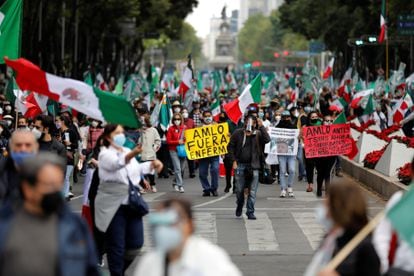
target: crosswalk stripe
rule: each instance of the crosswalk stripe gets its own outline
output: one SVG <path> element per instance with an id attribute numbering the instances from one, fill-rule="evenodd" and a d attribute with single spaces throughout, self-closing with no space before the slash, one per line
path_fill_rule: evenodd
<path id="1" fill-rule="evenodd" d="M 205 212 L 195 212 L 194 215 L 195 234 L 202 237 L 207 239 L 216 245 L 217 241 L 217 232 L 216 215 L 215 213 Z"/>
<path id="2" fill-rule="evenodd" d="M 149 193 L 143 194 L 143 196 L 146 202 L 152 202 L 156 200 L 157 198 L 161 197 L 167 193 L 163 192 L 158 192 L 156 193 Z"/>
<path id="3" fill-rule="evenodd" d="M 279 251 L 279 245 L 276 239 L 274 230 L 271 221 L 266 213 L 262 212 L 257 212 L 256 214 L 257 220 L 249 220 L 244 217 L 248 243 L 249 251 Z"/>
<path id="4" fill-rule="evenodd" d="M 315 250 L 319 247 L 320 243 L 323 238 L 325 232 L 324 231 L 322 226 L 317 222 L 315 213 L 313 212 L 306 212 L 300 213 L 296 212 L 292 212 L 291 214 L 309 242 L 311 247 Z"/>

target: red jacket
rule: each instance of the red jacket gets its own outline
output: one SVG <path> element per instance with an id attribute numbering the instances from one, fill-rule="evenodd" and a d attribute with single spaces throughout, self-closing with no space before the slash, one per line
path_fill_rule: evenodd
<path id="1" fill-rule="evenodd" d="M 195 127 L 193 119 L 189 118 L 185 119 L 184 120 L 184 124 L 186 128 L 187 129 L 191 129 Z"/>
<path id="2" fill-rule="evenodd" d="M 184 138 L 184 131 L 186 127 L 183 125 L 182 125 L 179 127 L 178 127 L 174 125 L 172 126 L 170 126 L 167 132 L 167 138 L 166 136 L 168 147 L 168 149 L 171 151 L 176 151 L 176 148 L 179 143 L 180 137 L 182 140 L 186 140 Z M 181 138 L 180 136 L 181 134 Z"/>

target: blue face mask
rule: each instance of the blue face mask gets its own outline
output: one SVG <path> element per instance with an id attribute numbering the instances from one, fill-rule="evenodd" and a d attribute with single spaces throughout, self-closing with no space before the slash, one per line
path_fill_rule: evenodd
<path id="1" fill-rule="evenodd" d="M 167 253 L 173 250 L 178 247 L 181 243 L 183 239 L 183 238 L 182 234 L 180 230 L 177 226 L 173 226 L 161 225 L 160 226 L 156 226 L 154 230 L 153 236 L 156 249 L 157 249 L 164 253 Z"/>
<path id="2" fill-rule="evenodd" d="M 120 147 L 123 147 L 124 143 L 125 145 L 126 138 L 124 134 L 122 133 L 120 134 L 118 134 L 113 137 L 113 141 L 115 144 L 116 145 Z"/>
<path id="3" fill-rule="evenodd" d="M 264 113 L 263 112 L 259 112 L 258 115 L 260 119 L 263 119 L 264 115 Z"/>
<path id="4" fill-rule="evenodd" d="M 25 160 L 34 156 L 36 154 L 32 152 L 11 152 L 10 155 L 16 165 L 17 166 L 18 166 L 22 165 Z"/>

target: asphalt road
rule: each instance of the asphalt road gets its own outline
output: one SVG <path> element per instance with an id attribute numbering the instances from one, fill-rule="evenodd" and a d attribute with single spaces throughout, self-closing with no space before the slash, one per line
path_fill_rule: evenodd
<path id="1" fill-rule="evenodd" d="M 230 255 L 233 261 L 245 275 L 265 276 L 270 275 L 302 275 L 324 233 L 323 228 L 316 222 L 315 209 L 322 200 L 317 198 L 314 193 L 305 192 L 306 182 L 296 182 L 294 186 L 295 198 L 279 198 L 279 188 L 278 184 L 268 185 L 260 184 L 257 195 L 256 208 L 257 221 L 248 221 L 243 211 L 243 218 L 235 218 L 235 194 L 224 194 L 225 179 L 220 177 L 219 192 L 219 197 L 201 197 L 202 191 L 198 177 L 190 179 L 186 173 L 184 181 L 185 193 L 181 194 L 173 191 L 171 184 L 173 179 L 156 179 L 158 192 L 144 194 L 145 199 L 153 206 L 159 201 L 171 196 L 184 197 L 192 201 L 195 214 L 197 233 L 224 248 Z M 371 216 L 383 209 L 385 202 L 377 196 L 363 188 L 361 188 L 366 196 Z M 69 203 L 74 211 L 80 213 L 82 202 L 83 177 L 74 187 L 75 198 Z M 145 239 L 144 252 L 151 249 L 151 237 L 144 218 L 145 232 Z M 360 185 L 348 176 L 341 178 L 334 178 L 334 181 L 349 181 Z"/>

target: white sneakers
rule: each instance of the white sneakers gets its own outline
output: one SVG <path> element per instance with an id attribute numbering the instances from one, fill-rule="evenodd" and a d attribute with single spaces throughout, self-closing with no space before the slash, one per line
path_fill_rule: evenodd
<path id="1" fill-rule="evenodd" d="M 178 185 L 173 185 L 175 191 L 179 192 L 180 190 Z"/>
<path id="2" fill-rule="evenodd" d="M 184 193 L 184 189 L 181 185 L 179 188 L 179 192 L 182 193 Z"/>
<path id="3" fill-rule="evenodd" d="M 288 196 L 290 197 L 294 197 L 293 189 L 290 187 L 288 187 Z"/>
<path id="4" fill-rule="evenodd" d="M 155 193 L 157 192 L 157 190 L 155 186 L 152 186 L 151 189 L 152 192 Z"/>
<path id="5" fill-rule="evenodd" d="M 282 190 L 280 196 L 281 198 L 285 198 L 287 194 L 289 198 L 290 197 L 294 197 L 293 189 L 290 186 L 287 190 L 286 192 L 286 190 Z"/>

